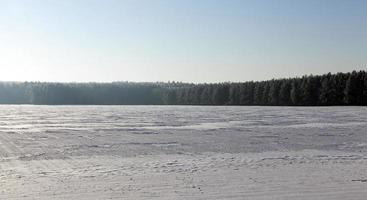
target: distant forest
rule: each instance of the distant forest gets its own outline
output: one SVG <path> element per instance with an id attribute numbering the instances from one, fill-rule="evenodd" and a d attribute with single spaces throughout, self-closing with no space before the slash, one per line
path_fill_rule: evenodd
<path id="1" fill-rule="evenodd" d="M 137 83 L 125 82 L 103 83 L 57 83 L 25 82 L 21 83 L 15 82 L 0 82 L 0 104 L 26 104 L 49 105 L 258 105 L 281 106 L 319 106 L 342 105 L 367 105 L 367 75 L 365 71 L 354 71 L 350 73 L 343 73 L 319 75 L 312 75 L 294 78 L 282 79 L 276 79 L 265 81 L 253 81 L 241 83 L 192 84 L 175 82 L 163 83 Z"/>

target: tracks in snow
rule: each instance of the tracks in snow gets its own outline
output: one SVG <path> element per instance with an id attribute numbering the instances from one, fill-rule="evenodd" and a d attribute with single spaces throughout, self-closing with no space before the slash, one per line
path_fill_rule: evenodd
<path id="1" fill-rule="evenodd" d="M 21 160 L 14 158 L 0 161 L 0 199 L 7 199 L 60 199 L 157 199 L 296 199 L 362 199 L 367 195 L 365 182 L 355 180 L 366 180 L 366 171 L 367 157 L 363 155 L 338 152 L 305 151 L 301 152 L 273 152 L 253 154 L 220 154 L 180 155 L 163 155 L 128 157 L 108 156 L 74 157 L 67 159 L 47 159 Z"/>

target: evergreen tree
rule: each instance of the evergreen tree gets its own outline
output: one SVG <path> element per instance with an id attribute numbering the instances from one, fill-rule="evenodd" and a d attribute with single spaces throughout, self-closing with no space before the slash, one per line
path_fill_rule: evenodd
<path id="1" fill-rule="evenodd" d="M 265 81 L 265 82 L 260 83 L 263 84 L 263 91 L 262 98 L 259 103 L 261 105 L 269 105 L 270 103 L 270 98 L 269 94 L 270 90 L 270 83 L 269 81 Z"/>
<path id="2" fill-rule="evenodd" d="M 242 105 L 253 105 L 254 103 L 254 83 L 252 82 L 248 82 L 246 83 L 240 84 L 239 88 L 240 92 L 240 97 L 239 104 Z"/>
<path id="3" fill-rule="evenodd" d="M 344 97 L 345 103 L 349 105 L 355 105 L 357 104 L 358 92 L 358 75 L 356 71 L 354 71 L 350 74 L 349 75 L 346 84 L 346 86 L 344 92 L 345 96 Z"/>
<path id="4" fill-rule="evenodd" d="M 292 81 L 292 85 L 290 94 L 291 100 L 291 105 L 301 105 L 301 97 L 300 82 L 299 84 L 300 80 L 298 79 L 293 79 Z"/>
<path id="5" fill-rule="evenodd" d="M 227 85 L 223 84 L 218 84 L 220 85 L 216 85 L 216 86 L 213 93 L 213 101 L 215 105 L 225 105 L 228 101 L 229 89 Z"/>
<path id="6" fill-rule="evenodd" d="M 228 104 L 231 105 L 239 105 L 240 101 L 240 88 L 239 84 L 231 84 L 229 88 L 229 100 Z"/>
<path id="7" fill-rule="evenodd" d="M 319 77 L 309 76 L 308 77 L 304 77 L 301 85 L 301 89 L 302 93 L 301 98 L 302 96 L 302 101 L 303 105 L 313 106 L 318 105 L 319 105 L 319 100 L 318 102 L 319 96 Z"/>
<path id="8" fill-rule="evenodd" d="M 291 81 L 287 80 L 283 80 L 281 85 L 280 88 L 279 95 L 279 99 L 280 105 L 292 105 L 291 100 L 291 90 L 292 88 Z"/>
<path id="9" fill-rule="evenodd" d="M 349 73 L 346 74 L 342 73 L 338 73 L 332 77 L 334 79 L 335 83 L 336 98 L 335 99 L 336 105 L 345 105 L 345 92 L 346 84 L 349 74 Z"/>
<path id="10" fill-rule="evenodd" d="M 264 85 L 259 83 L 256 83 L 254 89 L 254 105 L 262 105 L 263 97 L 264 89 Z"/>
<path id="11" fill-rule="evenodd" d="M 367 73 L 365 72 L 364 71 L 364 76 L 363 80 L 364 90 L 362 95 L 363 97 L 363 105 L 367 105 Z"/>
<path id="12" fill-rule="evenodd" d="M 269 85 L 269 91 L 268 96 L 269 94 L 269 100 L 268 104 L 273 105 L 279 105 L 279 98 L 280 88 L 281 86 L 280 81 L 279 81 L 274 80 L 269 83 L 270 87 Z"/>
<path id="13" fill-rule="evenodd" d="M 334 77 L 333 79 L 330 73 L 325 76 L 323 76 L 321 80 L 321 84 L 319 100 L 321 105 L 333 105 L 337 104 L 336 99 L 336 94 L 335 81 Z"/>

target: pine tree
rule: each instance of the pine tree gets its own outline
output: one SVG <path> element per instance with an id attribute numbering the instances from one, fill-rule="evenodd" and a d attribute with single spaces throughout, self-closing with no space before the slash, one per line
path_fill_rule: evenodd
<path id="1" fill-rule="evenodd" d="M 367 73 L 365 72 L 364 71 L 364 76 L 363 80 L 364 90 L 362 96 L 363 94 L 363 105 L 367 105 Z"/>
<path id="2" fill-rule="evenodd" d="M 268 96 L 269 94 L 269 102 L 267 102 L 271 105 L 279 105 L 279 98 L 280 88 L 281 86 L 280 81 L 279 81 L 274 80 L 270 82 L 269 92 Z"/>
<path id="3" fill-rule="evenodd" d="M 260 105 L 262 104 L 264 89 L 264 85 L 258 82 L 256 84 L 255 82 L 254 93 L 254 105 Z"/>
<path id="4" fill-rule="evenodd" d="M 230 84 L 229 91 L 229 97 L 228 104 L 233 105 L 238 105 L 240 101 L 240 86 L 237 84 L 232 84 L 231 86 Z"/>
<path id="5" fill-rule="evenodd" d="M 345 91 L 344 89 L 345 99 L 345 103 L 348 105 L 356 105 L 357 101 L 357 95 L 358 97 L 357 91 L 358 91 L 357 89 L 358 85 L 357 87 L 358 82 L 357 77 L 357 73 L 358 72 L 354 71 L 350 74 L 349 75 L 346 84 Z"/>
<path id="6" fill-rule="evenodd" d="M 336 97 L 335 79 L 330 73 L 325 76 L 323 76 L 321 80 L 321 84 L 319 100 L 321 105 L 337 105 L 336 98 Z"/>
<path id="7" fill-rule="evenodd" d="M 269 105 L 271 100 L 270 99 L 269 93 L 270 91 L 270 82 L 268 81 L 264 81 L 266 82 L 262 82 L 264 90 L 263 88 L 262 100 L 261 98 L 260 103 L 262 105 Z"/>
<path id="8" fill-rule="evenodd" d="M 227 85 L 223 84 L 218 84 L 220 85 L 216 85 L 216 86 L 213 93 L 213 103 L 216 105 L 225 105 L 228 101 L 229 89 Z"/>
<path id="9" fill-rule="evenodd" d="M 290 94 L 292 105 L 299 105 L 301 104 L 300 100 L 301 102 L 301 93 L 299 79 L 293 79 L 292 81 L 291 92 Z"/>
<path id="10" fill-rule="evenodd" d="M 290 81 L 288 80 L 283 80 L 280 88 L 279 95 L 279 104 L 282 105 L 291 105 L 291 92 L 292 86 Z"/>

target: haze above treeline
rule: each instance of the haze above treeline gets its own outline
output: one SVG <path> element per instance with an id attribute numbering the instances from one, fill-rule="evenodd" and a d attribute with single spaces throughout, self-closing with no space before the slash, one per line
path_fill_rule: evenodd
<path id="1" fill-rule="evenodd" d="M 24 104 L 47 105 L 255 105 L 278 106 L 321 106 L 344 105 L 367 105 L 367 75 L 366 71 L 355 71 L 348 73 L 344 73 L 317 75 L 306 75 L 302 77 L 282 79 L 276 79 L 265 81 L 252 81 L 240 83 L 223 83 L 197 84 L 176 82 L 162 83 L 144 83 L 124 82 L 102 83 L 53 83 L 31 82 L 0 82 L 0 104 Z"/>

